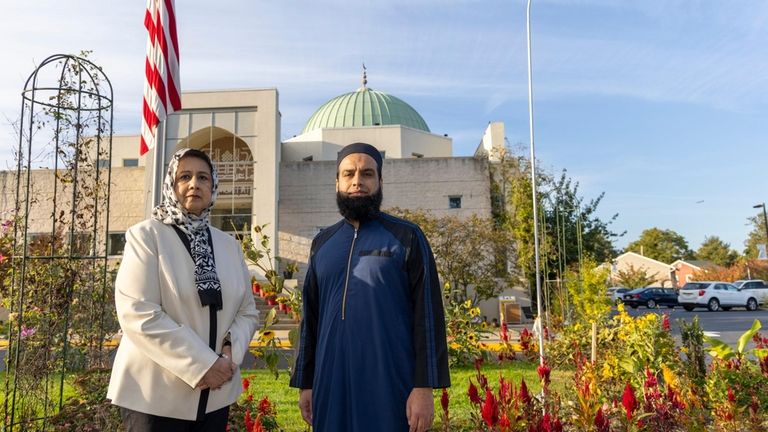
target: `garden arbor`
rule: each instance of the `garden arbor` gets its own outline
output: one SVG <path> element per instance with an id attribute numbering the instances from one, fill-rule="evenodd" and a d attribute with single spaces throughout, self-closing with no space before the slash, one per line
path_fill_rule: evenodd
<path id="1" fill-rule="evenodd" d="M 19 138 L 15 176 L 15 209 L 6 209 L 0 243 L 3 255 L 10 258 L 0 262 L 4 281 L 0 296 L 10 312 L 4 388 L 4 430 L 46 430 L 50 418 L 61 409 L 64 397 L 65 378 L 74 372 L 107 367 L 109 354 L 106 345 L 117 328 L 112 297 L 110 265 L 107 254 L 112 128 L 113 92 L 109 80 L 99 67 L 85 58 L 86 53 L 82 56 L 54 55 L 44 60 L 27 79 L 23 92 L 18 132 Z"/>

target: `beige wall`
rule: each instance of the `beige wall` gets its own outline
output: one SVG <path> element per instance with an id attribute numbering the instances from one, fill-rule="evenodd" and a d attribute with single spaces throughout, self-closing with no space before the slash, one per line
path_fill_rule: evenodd
<path id="1" fill-rule="evenodd" d="M 283 144 L 283 161 L 300 161 L 304 158 L 311 155 L 315 161 L 326 160 L 335 160 L 339 150 L 346 145 L 356 142 L 366 142 L 386 152 L 386 158 L 414 158 L 413 153 L 418 153 L 426 157 L 452 157 L 452 142 L 450 138 L 398 125 L 379 126 L 348 128 L 339 128 L 315 130 L 303 135 L 286 140 Z"/>
<path id="2" fill-rule="evenodd" d="M 497 162 L 502 149 L 506 148 L 504 123 L 500 122 L 493 122 L 488 124 L 484 132 L 483 136 L 479 145 L 475 152 L 475 156 L 482 156 L 487 157 L 493 162 Z"/>
<path id="3" fill-rule="evenodd" d="M 476 214 L 482 217 L 490 217 L 491 211 L 488 165 L 487 161 L 468 157 L 455 158 L 386 159 L 382 170 L 384 192 L 383 209 L 394 207 L 429 210 L 437 216 L 452 215 L 466 217 Z M 281 255 L 304 264 L 307 260 L 311 241 L 321 228 L 334 224 L 340 219 L 335 200 L 335 180 L 336 166 L 335 161 L 315 162 L 282 162 L 280 171 L 281 196 L 279 208 Z M 448 196 L 462 196 L 462 209 L 449 209 Z"/>
<path id="4" fill-rule="evenodd" d="M 125 159 L 138 159 L 139 166 L 143 167 L 146 163 L 146 156 L 139 156 L 140 144 L 140 135 L 114 135 L 112 139 L 112 154 L 111 165 L 114 167 L 123 167 Z"/>

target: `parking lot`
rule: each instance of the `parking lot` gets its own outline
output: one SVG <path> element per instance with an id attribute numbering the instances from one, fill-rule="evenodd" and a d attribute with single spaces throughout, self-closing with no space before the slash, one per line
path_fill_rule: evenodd
<path id="1" fill-rule="evenodd" d="M 768 334 L 768 309 L 759 309 L 755 311 L 747 311 L 743 309 L 733 309 L 729 311 L 723 311 L 711 312 L 705 309 L 698 309 L 688 312 L 679 307 L 672 309 L 664 307 L 651 310 L 641 307 L 637 309 L 626 309 L 631 316 L 638 316 L 648 313 L 669 314 L 673 333 L 679 340 L 680 332 L 678 321 L 681 320 L 689 322 L 698 315 L 701 327 L 710 335 L 722 340 L 735 348 L 741 335 L 750 328 L 755 319 L 759 320 L 764 326 L 760 333 Z"/>

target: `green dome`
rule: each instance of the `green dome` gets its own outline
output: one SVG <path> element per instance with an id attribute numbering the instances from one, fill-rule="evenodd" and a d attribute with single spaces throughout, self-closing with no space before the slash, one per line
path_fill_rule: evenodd
<path id="1" fill-rule="evenodd" d="M 339 128 L 384 125 L 401 125 L 428 132 L 430 131 L 426 123 L 419 113 L 405 102 L 398 98 L 366 87 L 362 87 L 356 91 L 344 94 L 332 99 L 320 107 L 310 118 L 303 129 L 301 134 L 322 128 Z"/>

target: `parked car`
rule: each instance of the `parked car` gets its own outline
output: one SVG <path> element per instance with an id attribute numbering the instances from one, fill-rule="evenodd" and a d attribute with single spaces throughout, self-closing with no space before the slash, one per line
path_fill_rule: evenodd
<path id="1" fill-rule="evenodd" d="M 632 290 L 624 294 L 622 300 L 624 304 L 629 306 L 634 309 L 640 306 L 644 306 L 650 309 L 654 309 L 659 306 L 666 306 L 672 308 L 678 305 L 678 300 L 677 293 L 673 288 L 647 287 Z"/>
<path id="2" fill-rule="evenodd" d="M 757 299 L 759 304 L 764 304 L 768 303 L 768 285 L 762 280 L 737 280 L 732 284 L 743 291 L 748 290 L 752 292 Z"/>
<path id="3" fill-rule="evenodd" d="M 607 289 L 607 295 L 613 304 L 617 304 L 621 302 L 624 294 L 630 291 L 632 289 L 621 287 L 612 287 Z"/>
<path id="4" fill-rule="evenodd" d="M 725 310 L 729 310 L 733 307 L 743 307 L 751 311 L 758 309 L 758 300 L 755 294 L 750 290 L 741 290 L 732 284 L 724 282 L 714 281 L 702 281 L 700 282 L 688 282 L 680 289 L 678 297 L 678 302 L 687 311 L 691 311 L 697 307 L 707 307 L 710 311 Z"/>

